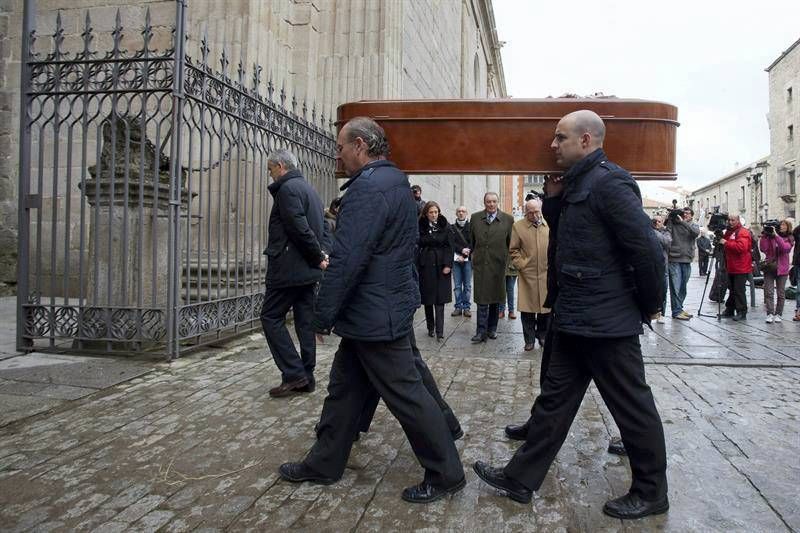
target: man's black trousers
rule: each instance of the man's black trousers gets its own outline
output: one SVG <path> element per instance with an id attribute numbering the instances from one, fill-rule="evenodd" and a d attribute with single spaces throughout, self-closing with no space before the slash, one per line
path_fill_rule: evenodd
<path id="1" fill-rule="evenodd" d="M 521 312 L 521 320 L 524 340 L 525 344 L 534 344 L 534 340 L 539 340 L 542 345 L 544 344 L 550 313 L 537 313 Z"/>
<path id="2" fill-rule="evenodd" d="M 313 382 L 316 359 L 316 344 L 315 333 L 312 325 L 315 284 L 309 284 L 300 286 L 277 288 L 266 287 L 260 318 L 263 329 L 270 351 L 281 373 L 283 383 L 299 380 L 304 376 Z M 298 355 L 285 323 L 287 314 L 290 308 L 293 310 L 294 324 L 301 350 Z"/>
<path id="3" fill-rule="evenodd" d="M 366 403 L 376 391 L 390 411 L 400 423 L 418 460 L 425 470 L 424 479 L 435 486 L 450 487 L 460 482 L 464 477 L 463 467 L 449 429 L 441 410 L 424 385 L 415 364 L 408 336 L 388 342 L 366 342 L 349 339 L 342 339 L 331 366 L 328 395 L 324 401 L 316 442 L 304 460 L 307 466 L 323 476 L 337 479 L 342 476 L 349 456 L 353 441 L 359 430 L 359 419 Z"/>
<path id="4" fill-rule="evenodd" d="M 434 399 L 441 410 L 444 416 L 451 434 L 457 434 L 461 429 L 460 423 L 439 391 L 437 384 L 422 356 L 417 346 L 415 335 L 413 329 L 409 336 L 415 366 L 421 377 L 424 386 Z M 375 411 L 380 399 L 375 391 L 365 404 L 364 409 L 359 418 L 359 431 L 366 432 L 369 430 Z"/>
<path id="5" fill-rule="evenodd" d="M 552 353 L 541 393 L 534 403 L 531 424 L 526 441 L 518 450 L 503 472 L 532 490 L 539 489 L 552 462 L 563 444 L 589 384 L 593 380 L 620 430 L 622 440 L 629 457 L 632 474 L 631 491 L 648 500 L 656 500 L 667 494 L 666 458 L 663 428 L 649 387 L 646 382 L 638 336 L 610 339 L 582 337 L 556 332 L 552 340 Z"/>
<path id="6" fill-rule="evenodd" d="M 698 260 L 699 266 L 699 271 L 700 275 L 704 276 L 708 273 L 709 259 L 709 254 L 699 254 Z"/>
<path id="7" fill-rule="evenodd" d="M 725 304 L 726 310 L 733 312 L 734 310 L 742 314 L 747 314 L 747 304 L 745 284 L 748 278 L 748 274 L 732 274 L 728 273 L 728 283 L 730 288 L 730 292 Z"/>

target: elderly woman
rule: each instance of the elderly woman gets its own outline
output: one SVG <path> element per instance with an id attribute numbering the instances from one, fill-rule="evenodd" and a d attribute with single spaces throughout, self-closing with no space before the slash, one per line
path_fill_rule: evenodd
<path id="1" fill-rule="evenodd" d="M 764 276 L 764 300 L 767 316 L 766 323 L 781 322 L 785 296 L 785 287 L 790 267 L 790 253 L 794 244 L 794 238 L 792 234 L 792 224 L 784 219 L 778 226 L 777 231 L 771 226 L 766 226 L 759 240 L 759 249 L 766 255 L 762 268 Z M 777 306 L 774 298 L 777 291 Z"/>
<path id="2" fill-rule="evenodd" d="M 428 335 L 432 337 L 436 336 L 437 340 L 443 339 L 444 314 L 444 304 L 451 301 L 451 271 L 453 259 L 453 254 L 450 246 L 447 221 L 440 211 L 439 205 L 433 201 L 429 201 L 422 208 L 419 221 L 419 235 L 417 263 L 421 300 L 424 305 Z"/>

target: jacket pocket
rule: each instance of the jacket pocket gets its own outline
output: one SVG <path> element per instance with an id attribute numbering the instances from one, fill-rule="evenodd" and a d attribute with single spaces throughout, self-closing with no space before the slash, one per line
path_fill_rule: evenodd
<path id="1" fill-rule="evenodd" d="M 602 271 L 598 268 L 579 265 L 563 264 L 560 270 L 559 281 L 559 286 L 564 289 L 573 296 L 583 297 L 592 295 L 597 291 L 602 275 Z"/>

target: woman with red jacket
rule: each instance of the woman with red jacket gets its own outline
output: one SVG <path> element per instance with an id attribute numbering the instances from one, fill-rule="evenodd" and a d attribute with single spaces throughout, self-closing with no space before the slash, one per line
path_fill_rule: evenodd
<path id="1" fill-rule="evenodd" d="M 764 300 L 767 314 L 766 323 L 781 322 L 785 296 L 785 287 L 790 267 L 789 263 L 790 253 L 794 243 L 794 238 L 792 234 L 792 225 L 788 220 L 780 221 L 777 231 L 773 226 L 765 226 L 759 241 L 759 248 L 765 255 L 766 268 L 762 268 L 764 276 Z M 775 294 L 777 290 L 777 308 L 775 304 Z"/>
<path id="2" fill-rule="evenodd" d="M 751 248 L 752 242 L 749 230 L 742 226 L 739 215 L 731 214 L 728 218 L 728 228 L 721 241 L 724 249 L 730 292 L 729 296 L 725 304 L 726 309 L 721 316 L 732 318 L 737 321 L 746 319 L 747 311 L 747 303 L 745 291 L 745 285 L 748 275 L 752 273 L 752 253 Z"/>

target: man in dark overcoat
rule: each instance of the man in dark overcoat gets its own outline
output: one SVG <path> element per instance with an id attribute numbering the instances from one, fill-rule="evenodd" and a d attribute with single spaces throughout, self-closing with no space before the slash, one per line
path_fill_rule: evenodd
<path id="1" fill-rule="evenodd" d="M 328 268 L 319 290 L 314 322 L 318 331 L 332 331 L 342 338 L 331 366 L 328 394 L 324 402 L 315 443 L 302 462 L 284 463 L 279 469 L 282 479 L 294 482 L 334 483 L 342 476 L 367 402 L 377 393 L 400 423 L 418 460 L 425 470 L 423 482 L 403 490 L 402 499 L 415 503 L 431 502 L 461 490 L 466 484 L 463 467 L 442 410 L 424 385 L 413 356 L 409 336 L 420 297 L 414 269 L 414 261 L 418 232 L 418 210 L 409 191 L 408 178 L 391 162 L 381 157 L 389 151 L 384 130 L 370 118 L 358 117 L 350 120 L 340 131 L 337 140 L 338 157 L 349 179 L 343 186 L 348 192 L 343 196 Z"/>
<path id="2" fill-rule="evenodd" d="M 260 317 L 264 333 L 273 358 L 281 373 L 282 383 L 268 391 L 271 397 L 282 397 L 303 392 L 313 392 L 315 387 L 314 370 L 316 362 L 316 346 L 315 333 L 312 325 L 314 290 L 327 264 L 321 245 L 324 232 L 323 205 L 318 195 L 298 169 L 298 159 L 288 150 L 281 149 L 270 153 L 267 162 L 268 172 L 274 181 L 267 188 L 275 200 L 270 213 L 268 245 L 264 252 L 267 257 L 266 289 Z M 295 331 L 300 343 L 299 355 L 285 325 L 288 310 L 293 309 Z"/>
<path id="3" fill-rule="evenodd" d="M 568 114 L 559 121 L 552 144 L 558 164 L 568 169 L 561 180 L 548 186 L 543 211 L 555 238 L 555 260 L 549 264 L 555 283 L 548 286 L 548 301 L 553 300 L 552 351 L 541 391 L 534 404 L 526 440 L 505 468 L 494 468 L 478 460 L 473 467 L 479 477 L 517 502 L 530 503 L 532 492 L 540 488 L 548 470 L 565 439 L 590 382 L 594 382 L 618 426 L 630 460 L 632 482 L 628 494 L 606 502 L 603 511 L 614 518 L 633 519 L 668 511 L 665 444 L 663 429 L 650 388 L 646 382 L 639 337 L 643 324 L 658 312 L 665 293 L 663 254 L 643 210 L 639 188 L 628 172 L 608 160 L 602 148 L 605 131 L 603 121 L 593 111 L 583 110 Z"/>
<path id="4" fill-rule="evenodd" d="M 477 326 L 476 333 L 470 340 L 474 343 L 486 342 L 487 337 L 495 340 L 499 314 L 499 304 L 506 300 L 506 283 L 505 279 L 511 233 L 514 221 L 512 216 L 498 210 L 498 194 L 488 191 L 484 196 L 484 210 L 474 213 L 470 220 L 470 233 L 473 267 L 473 298 L 477 306 Z"/>

